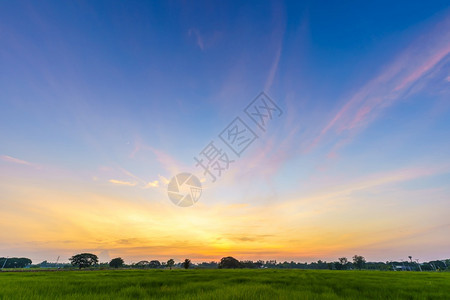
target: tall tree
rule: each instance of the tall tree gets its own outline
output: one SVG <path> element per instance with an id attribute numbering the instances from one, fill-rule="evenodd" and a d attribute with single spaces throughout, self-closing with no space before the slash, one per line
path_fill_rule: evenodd
<path id="1" fill-rule="evenodd" d="M 170 259 L 167 261 L 167 265 L 170 269 L 171 270 L 173 266 L 175 263 L 176 262 L 172 259 Z"/>
<path id="2" fill-rule="evenodd" d="M 222 258 L 218 266 L 219 269 L 226 268 L 241 268 L 242 266 L 240 262 L 236 259 L 232 257 L 226 257 Z"/>
<path id="3" fill-rule="evenodd" d="M 151 262 L 150 260 L 149 267 L 152 268 L 158 268 L 162 265 L 161 264 L 158 260 L 152 260 Z"/>
<path id="4" fill-rule="evenodd" d="M 183 263 L 182 264 L 185 269 L 188 269 L 189 268 L 191 264 L 191 260 L 189 259 L 185 259 Z"/>
<path id="5" fill-rule="evenodd" d="M 143 260 L 144 261 L 140 261 L 134 265 L 139 268 L 144 268 L 149 266 L 149 261 Z"/>
<path id="6" fill-rule="evenodd" d="M 114 268 L 118 268 L 123 266 L 124 264 L 124 262 L 122 258 L 118 257 L 119 258 L 115 258 L 110 261 L 109 266 Z"/>
<path id="7" fill-rule="evenodd" d="M 73 266 L 76 266 L 80 269 L 92 266 L 98 264 L 98 258 L 95 254 L 87 253 L 83 253 L 72 256 L 69 260 Z"/>
<path id="8" fill-rule="evenodd" d="M 348 261 L 346 257 L 340 257 L 342 258 L 338 258 L 338 262 L 335 263 L 335 268 L 338 270 L 345 270 L 347 267 Z"/>
<path id="9" fill-rule="evenodd" d="M 366 261 L 364 257 L 362 256 L 354 255 L 353 258 L 353 263 L 357 269 L 358 268 L 360 270 L 362 269 Z"/>

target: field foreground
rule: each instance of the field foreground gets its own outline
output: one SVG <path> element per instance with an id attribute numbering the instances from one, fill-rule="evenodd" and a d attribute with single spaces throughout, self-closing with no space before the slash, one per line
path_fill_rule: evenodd
<path id="1" fill-rule="evenodd" d="M 450 273 L 408 272 L 352 271 L 302 270 L 266 270 L 122 270 L 86 271 L 28 272 L 0 272 L 0 299 L 146 299 L 150 298 L 167 299 L 360 299 L 364 298 L 381 299 L 450 299 Z"/>

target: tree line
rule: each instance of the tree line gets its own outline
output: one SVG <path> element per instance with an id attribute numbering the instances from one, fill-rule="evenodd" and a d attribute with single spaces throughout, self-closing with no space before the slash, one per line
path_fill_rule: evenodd
<path id="1" fill-rule="evenodd" d="M 15 258 L 10 258 L 0 257 L 0 268 L 24 268 L 32 264 L 32 261 L 30 259 L 26 258 L 19 258 L 13 257 Z"/>
<path id="2" fill-rule="evenodd" d="M 72 256 L 69 260 L 71 265 L 80 269 L 99 265 L 98 264 L 98 258 L 95 254 L 87 253 L 82 253 Z M 170 259 L 166 262 L 161 263 L 161 262 L 157 260 L 148 261 L 144 260 L 137 263 L 130 266 L 136 268 L 166 268 L 172 269 L 175 264 L 175 259 Z M 124 260 L 120 257 L 118 257 L 113 259 L 109 262 L 108 266 L 112 268 L 120 268 L 125 266 Z M 191 265 L 191 259 L 186 259 L 180 264 L 183 268 L 188 269 Z"/>
<path id="3" fill-rule="evenodd" d="M 412 257 L 408 256 L 409 260 L 378 262 L 367 262 L 363 256 L 355 255 L 350 260 L 345 257 L 338 258 L 336 261 L 328 262 L 320 260 L 310 263 L 305 263 L 290 261 L 278 262 L 275 260 L 259 261 L 246 260 L 240 261 L 235 258 L 230 256 L 224 257 L 218 262 L 212 261 L 193 264 L 190 259 L 186 259 L 180 262 L 176 262 L 172 259 L 160 262 L 159 260 L 144 260 L 134 263 L 126 264 L 122 258 L 118 257 L 113 259 L 107 263 L 99 263 L 98 257 L 94 254 L 90 253 L 81 253 L 73 256 L 69 259 L 70 264 L 62 263 L 58 264 L 45 261 L 36 265 L 31 265 L 32 261 L 27 258 L 0 258 L 0 269 L 5 268 L 23 268 L 27 267 L 58 268 L 77 268 L 79 269 L 97 267 L 95 268 L 124 268 L 147 269 L 183 268 L 212 269 L 244 268 L 253 269 L 263 268 L 290 269 L 318 269 L 341 270 L 364 269 L 368 270 L 417 271 L 431 271 L 450 270 L 450 259 L 425 262 L 419 264 L 417 260 L 413 261 Z"/>

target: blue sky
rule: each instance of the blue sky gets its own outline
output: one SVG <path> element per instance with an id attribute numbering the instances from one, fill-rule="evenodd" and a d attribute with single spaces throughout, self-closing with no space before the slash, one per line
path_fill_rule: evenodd
<path id="1" fill-rule="evenodd" d="M 102 253 L 104 259 L 119 254 L 130 260 L 152 255 L 190 255 L 194 260 L 217 259 L 229 253 L 244 258 L 272 258 L 301 260 L 332 259 L 343 255 L 364 254 L 370 259 L 396 259 L 412 254 L 423 259 L 444 258 L 450 247 L 446 217 L 449 211 L 450 147 L 450 73 L 450 10 L 446 1 L 348 2 L 298 2 L 268 1 L 215 3 L 211 2 L 115 2 L 107 1 L 47 2 L 1 1 L 0 10 L 0 203 L 11 220 L 23 219 L 23 223 L 11 225 L 6 217 L 0 224 L 12 231 L 1 235 L 0 255 L 27 255 L 39 260 L 60 253 L 69 257 L 73 251 L 83 250 Z M 283 109 L 283 115 L 271 123 L 267 133 L 257 131 L 260 137 L 215 184 L 203 177 L 203 196 L 192 208 L 178 208 L 166 197 L 167 181 L 178 172 L 189 171 L 201 176 L 192 159 L 227 126 L 263 90 Z M 187 232 L 196 238 L 188 242 L 177 231 L 187 223 L 197 227 Z M 126 231 L 110 233 L 111 218 Z M 91 205 L 96 213 L 85 215 L 76 208 Z M 41 230 L 30 232 L 36 222 Z"/>

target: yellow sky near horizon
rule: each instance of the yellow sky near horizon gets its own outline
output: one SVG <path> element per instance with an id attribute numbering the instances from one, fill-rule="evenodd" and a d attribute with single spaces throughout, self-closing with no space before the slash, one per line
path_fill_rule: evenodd
<path id="1" fill-rule="evenodd" d="M 260 203 L 240 200 L 227 203 L 226 196 L 218 201 L 208 202 L 208 193 L 193 207 L 181 208 L 174 205 L 165 197 L 165 184 L 151 193 L 132 186 L 115 186 L 107 182 L 101 184 L 97 182 L 85 183 L 77 179 L 52 182 L 42 178 L 25 179 L 21 176 L 2 177 L 0 184 L 3 206 L 0 221 L 2 243 L 0 250 L 10 256 L 22 255 L 42 260 L 60 256 L 63 260 L 78 252 L 87 251 L 99 254 L 102 261 L 119 256 L 129 262 L 152 258 L 164 260 L 173 257 L 180 260 L 189 256 L 194 262 L 216 260 L 229 255 L 242 259 L 269 259 L 307 261 L 359 254 L 375 259 L 381 259 L 386 249 L 399 252 L 418 247 L 417 239 L 422 240 L 429 235 L 447 229 L 449 225 L 445 223 L 445 200 L 428 203 L 427 209 L 436 211 L 433 215 L 425 214 L 419 227 L 415 219 L 423 208 L 420 202 L 415 203 L 415 199 L 434 194 L 428 189 L 412 193 L 392 191 L 391 185 L 443 171 L 439 168 L 431 171 L 426 169 L 404 170 L 364 178 L 346 185 L 330 186 L 326 189 L 306 195 Z M 397 201 L 400 192 L 402 198 L 411 197 L 407 207 Z M 377 195 L 375 202 L 371 194 Z"/>

